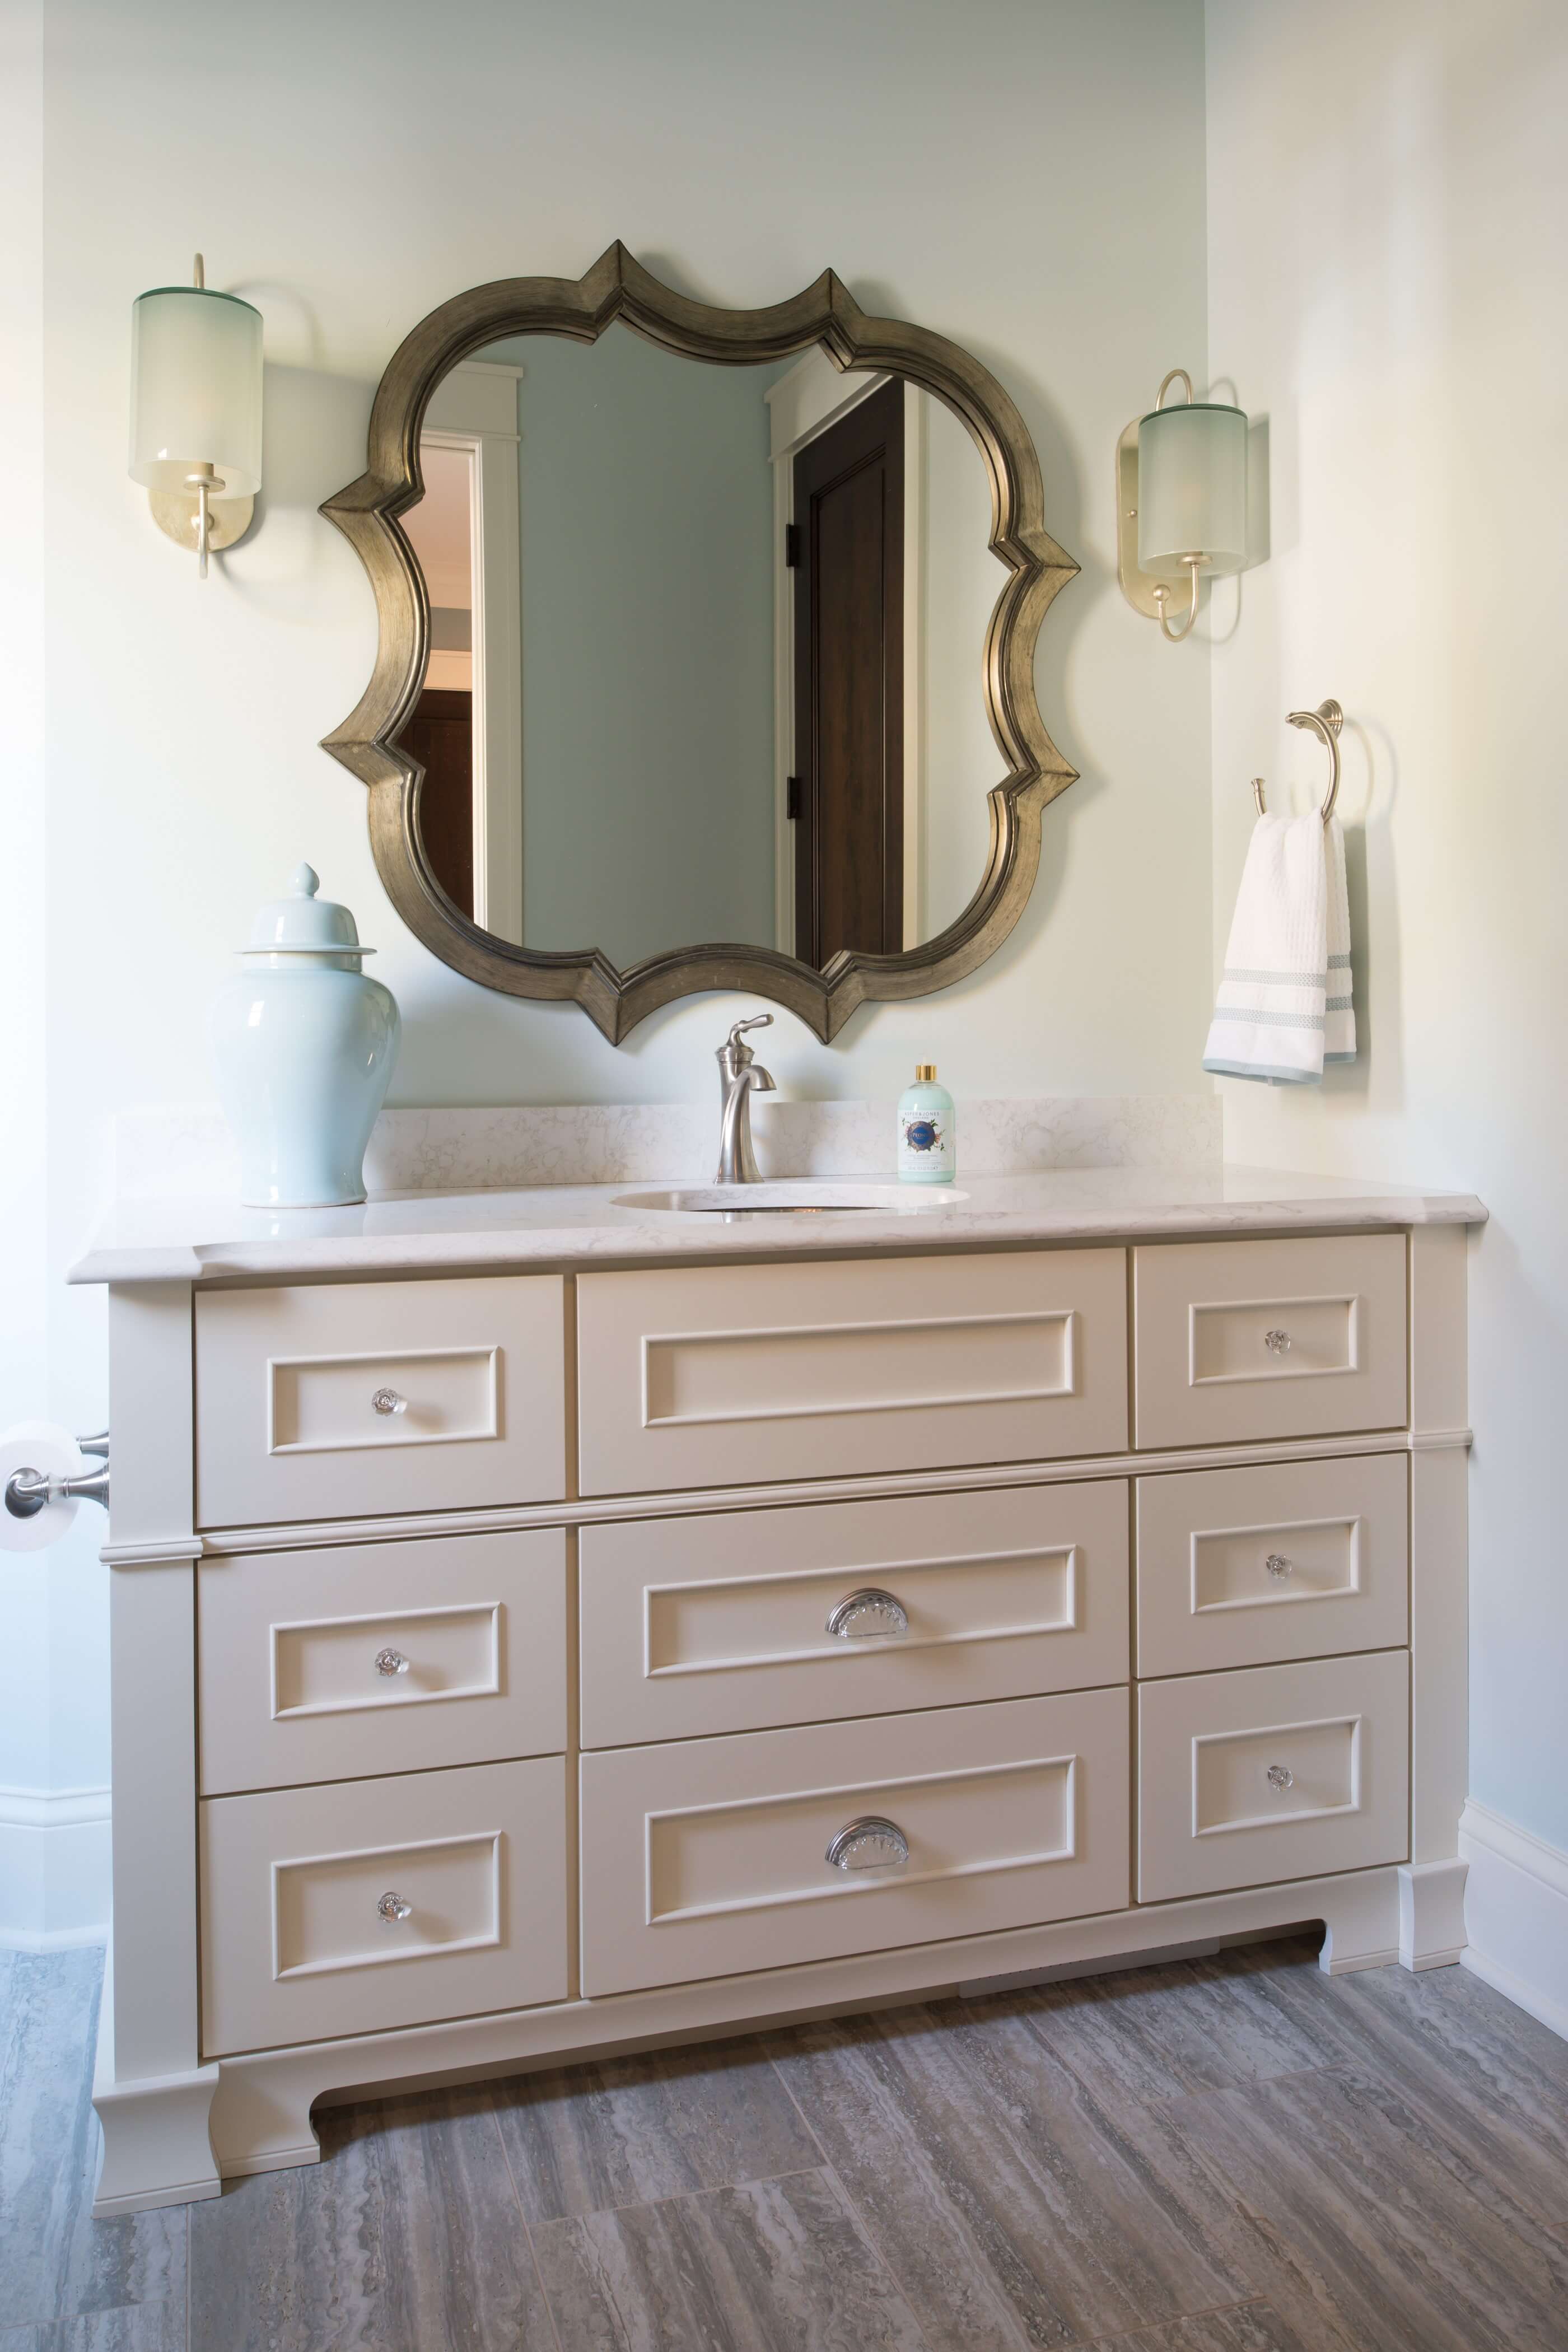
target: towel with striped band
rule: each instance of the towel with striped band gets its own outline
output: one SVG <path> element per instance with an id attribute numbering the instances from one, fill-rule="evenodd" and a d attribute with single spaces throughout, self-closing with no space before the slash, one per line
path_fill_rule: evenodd
<path id="1" fill-rule="evenodd" d="M 1294 1084 L 1319 1082 L 1326 1063 L 1352 1061 L 1356 1053 L 1344 841 L 1339 822 L 1314 814 L 1293 817 L 1263 814 L 1257 821 L 1248 847 L 1203 1066 L 1215 1074 Z"/>

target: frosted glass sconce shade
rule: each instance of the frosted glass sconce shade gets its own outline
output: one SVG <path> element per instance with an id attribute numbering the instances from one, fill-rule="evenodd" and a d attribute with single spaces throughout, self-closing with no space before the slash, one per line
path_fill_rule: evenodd
<path id="1" fill-rule="evenodd" d="M 1140 419 L 1138 559 L 1141 571 L 1178 581 L 1194 556 L 1203 573 L 1232 573 L 1243 568 L 1246 552 L 1247 415 L 1237 407 L 1205 403 L 1160 408 Z"/>
<path id="2" fill-rule="evenodd" d="M 207 548 L 232 544 L 247 529 L 262 475 L 263 321 L 258 310 L 237 297 L 205 288 L 199 255 L 195 286 L 154 289 L 137 299 L 132 312 L 132 386 L 129 472 L 149 490 L 155 520 L 171 537 L 198 550 L 205 574 Z"/>
<path id="3" fill-rule="evenodd" d="M 1125 428 L 1117 448 L 1118 577 L 1124 594 L 1137 611 L 1160 622 L 1162 633 L 1173 643 L 1189 633 L 1196 615 L 1200 575 L 1239 572 L 1247 562 L 1247 417 L 1237 406 L 1193 401 L 1191 380 L 1184 370 L 1172 370 L 1162 383 L 1156 407 Z M 1185 617 L 1173 627 L 1170 610 L 1174 582 L 1186 583 Z M 1166 394 L 1179 382 L 1185 400 L 1166 406 Z"/>

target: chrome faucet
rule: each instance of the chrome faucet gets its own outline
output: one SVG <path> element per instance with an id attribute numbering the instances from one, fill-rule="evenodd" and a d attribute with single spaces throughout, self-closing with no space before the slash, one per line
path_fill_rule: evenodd
<path id="1" fill-rule="evenodd" d="M 770 1073 L 755 1060 L 752 1050 L 743 1041 L 743 1032 L 773 1024 L 773 1015 L 763 1014 L 735 1024 L 716 1056 L 720 1066 L 722 1103 L 719 1163 L 715 1181 L 721 1185 L 761 1181 L 751 1137 L 751 1097 L 753 1093 L 773 1091 L 775 1083 Z"/>

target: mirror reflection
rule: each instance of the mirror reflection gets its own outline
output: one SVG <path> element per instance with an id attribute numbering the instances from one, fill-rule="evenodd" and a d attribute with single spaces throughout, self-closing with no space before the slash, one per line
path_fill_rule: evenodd
<path id="1" fill-rule="evenodd" d="M 921 387 L 878 373 L 841 372 L 817 349 L 768 364 L 706 364 L 670 353 L 616 321 L 593 345 L 537 334 L 497 343 L 449 373 L 431 400 L 421 438 L 424 498 L 402 518 L 426 581 L 433 625 L 425 687 L 401 740 L 426 770 L 418 816 L 426 856 L 450 898 L 490 934 L 536 950 L 598 949 L 619 968 L 705 942 L 776 947 L 820 968 L 843 948 L 894 954 L 945 929 L 979 887 L 990 845 L 987 791 L 1003 771 L 985 716 L 983 668 L 986 625 L 1005 573 L 989 550 L 990 497 L 982 460 L 961 423 Z"/>

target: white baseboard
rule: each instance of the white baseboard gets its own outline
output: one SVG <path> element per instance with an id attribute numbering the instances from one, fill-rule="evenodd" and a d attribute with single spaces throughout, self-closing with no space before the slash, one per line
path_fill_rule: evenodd
<path id="1" fill-rule="evenodd" d="M 60 1790 L 0 1787 L 0 1948 L 41 1952 L 102 1941 L 107 1932 L 110 1888 L 110 1790 L 106 1788 Z"/>
<path id="2" fill-rule="evenodd" d="M 1557 2033 L 1568 2040 L 1568 1855 L 1471 1799 L 1465 1806 L 1459 1826 L 1459 1851 L 1468 1865 L 1466 1891 L 1467 1947 L 1462 1964 Z"/>

